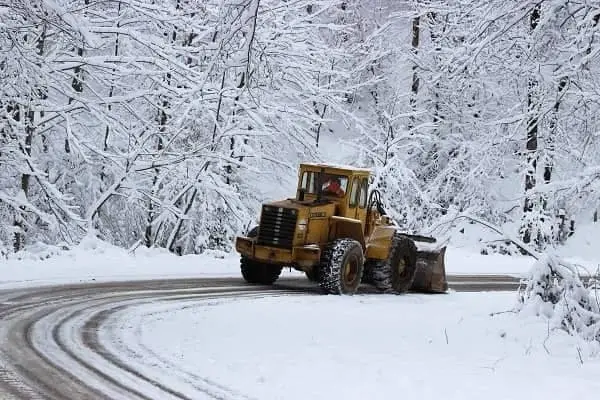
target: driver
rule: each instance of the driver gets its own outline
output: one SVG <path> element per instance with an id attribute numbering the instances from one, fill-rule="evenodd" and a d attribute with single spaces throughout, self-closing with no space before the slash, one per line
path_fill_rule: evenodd
<path id="1" fill-rule="evenodd" d="M 328 193 L 333 194 L 339 197 L 343 197 L 345 194 L 344 190 L 341 187 L 341 182 L 339 178 L 337 177 L 331 177 L 325 184 L 323 187 L 323 191 L 324 191 Z"/>

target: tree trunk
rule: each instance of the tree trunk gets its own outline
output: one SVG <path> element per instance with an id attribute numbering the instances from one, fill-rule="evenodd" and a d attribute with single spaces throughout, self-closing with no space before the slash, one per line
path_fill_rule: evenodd
<path id="1" fill-rule="evenodd" d="M 417 98 L 419 90 L 419 81 L 418 68 L 415 62 L 412 67 L 412 78 L 410 104 L 411 109 L 413 112 L 416 111 L 416 106 Z M 418 16 L 413 19 L 412 24 L 412 43 L 411 41 L 413 55 L 416 56 L 418 52 L 419 43 L 420 39 L 420 16 Z M 414 126 L 414 116 L 411 116 L 410 119 L 409 130 Z"/>
<path id="2" fill-rule="evenodd" d="M 36 128 L 36 117 L 34 109 L 29 108 L 24 113 L 24 128 L 25 138 L 24 142 L 20 147 L 24 157 L 28 160 L 31 156 L 32 144 Z M 26 210 L 24 206 L 21 206 L 15 217 L 14 221 L 15 231 L 13 239 L 13 247 L 15 252 L 22 250 L 25 243 L 25 216 Z M 46 88 L 36 83 L 33 89 L 28 102 L 30 107 L 38 100 L 47 97 Z M 31 174 L 27 173 L 22 173 L 20 183 L 20 188 L 25 199 L 28 199 L 29 194 Z M 44 26 L 36 44 L 37 54 L 41 57 L 44 51 L 46 36 L 46 27 Z M 42 137 L 42 142 L 45 148 L 46 139 Z M 19 121 L 21 116 L 19 111 L 18 115 Z"/>
<path id="3" fill-rule="evenodd" d="M 439 22 L 437 13 L 433 12 L 428 12 L 428 17 L 431 28 L 431 40 L 435 47 L 434 58 L 436 61 L 436 65 L 439 65 L 439 61 L 440 57 L 438 53 L 441 51 L 440 39 L 440 35 L 436 29 L 439 29 L 440 22 Z M 435 127 L 442 119 L 440 109 L 440 86 L 439 79 L 436 79 L 434 86 L 433 95 L 434 99 L 433 122 Z"/>
<path id="4" fill-rule="evenodd" d="M 557 93 L 557 97 L 550 116 L 549 127 L 549 133 L 547 137 L 545 149 L 546 152 L 544 162 L 544 183 L 548 184 L 551 180 L 553 169 L 554 160 L 555 142 L 556 131 L 558 123 L 558 114 L 560 107 L 561 101 L 569 80 L 568 76 L 563 76 L 558 83 Z"/>
<path id="5" fill-rule="evenodd" d="M 144 235 L 144 242 L 147 248 L 153 245 L 154 241 L 152 233 L 152 226 L 154 222 L 155 215 L 154 204 L 154 199 L 160 189 L 157 185 L 160 174 L 160 170 L 157 166 L 154 170 L 154 174 L 152 182 L 151 196 L 148 201 L 147 222 Z M 168 120 L 168 116 L 165 110 L 169 105 L 169 101 L 164 100 L 162 105 L 163 109 L 160 111 L 159 130 L 159 135 L 156 148 L 158 153 L 163 150 L 164 146 L 163 139 L 165 133 Z M 170 76 L 168 76 L 168 80 L 170 81 Z"/>
<path id="6" fill-rule="evenodd" d="M 538 87 L 538 83 L 537 78 L 530 77 L 528 81 L 527 112 L 526 160 L 527 164 L 527 168 L 525 176 L 525 199 L 523 209 L 525 214 L 533 213 L 534 205 L 534 197 L 531 193 L 536 185 L 537 164 L 538 154 L 539 100 L 537 95 Z M 541 10 L 540 5 L 536 5 L 532 11 L 529 19 L 530 27 L 530 32 L 534 32 L 539 23 Z M 525 243 L 531 243 L 533 232 L 533 225 L 529 222 L 522 228 L 522 238 Z M 536 234 L 535 241 L 539 240 Z"/>
<path id="7" fill-rule="evenodd" d="M 154 170 L 154 174 L 152 182 L 151 194 L 148 200 L 148 209 L 146 219 L 146 227 L 144 233 L 144 242 L 147 247 L 151 247 L 154 243 L 152 228 L 156 213 L 154 207 L 154 202 L 160 188 L 157 185 L 160 175 L 160 168 L 156 167 Z M 167 112 L 170 106 L 169 100 L 167 98 L 163 98 L 158 117 L 158 137 L 156 149 L 156 154 L 159 154 L 164 148 L 164 138 L 166 133 L 169 116 Z M 172 46 L 176 42 L 178 34 L 177 30 L 173 30 L 171 33 L 171 42 Z M 167 86 L 170 86 L 172 82 L 172 77 L 171 73 L 167 73 L 164 79 Z M 179 0 L 176 3 L 176 10 L 180 10 L 181 5 Z M 168 35 L 167 31 L 164 35 Z"/>
<path id="8" fill-rule="evenodd" d="M 77 93 L 83 93 L 83 69 L 81 65 L 77 65 L 74 69 L 73 73 L 73 77 L 71 85 L 72 89 Z M 71 152 L 69 139 L 67 135 L 64 141 L 64 145 L 65 153 L 69 154 Z M 82 47 L 77 47 L 77 55 L 82 58 L 84 51 Z M 69 97 L 68 105 L 70 105 L 74 101 L 74 97 Z"/>
<path id="9" fill-rule="evenodd" d="M 74 75 L 72 81 L 71 86 L 76 93 L 83 93 L 83 69 L 81 65 L 77 65 L 74 69 Z M 69 154 L 71 152 L 69 140 L 68 136 L 65 137 L 64 145 L 65 153 Z M 79 57 L 83 56 L 84 51 L 83 47 L 77 47 L 77 54 Z M 72 103 L 74 99 L 70 96 L 68 104 Z M 89 5 L 89 0 L 85 0 L 84 3 L 86 6 Z"/>
<path id="10" fill-rule="evenodd" d="M 108 144 L 109 140 L 110 128 L 108 124 L 106 125 L 103 144 L 103 151 L 106 152 L 108 151 Z M 115 36 L 114 56 L 117 57 L 120 50 L 119 35 L 118 31 Z M 119 28 L 121 23 L 120 19 L 120 15 L 122 7 L 122 3 L 119 1 L 117 9 L 117 23 L 116 27 Z M 114 91 L 114 85 L 110 85 L 108 96 L 109 101 L 113 97 Z M 100 176 L 102 183 L 106 178 L 104 165 L 101 169 Z M 109 103 L 107 106 L 108 113 L 110 114 L 112 108 Z M 117 70 L 113 68 L 113 73 Z"/>
<path id="11" fill-rule="evenodd" d="M 158 192 L 157 185 L 159 177 L 160 172 L 160 168 L 155 168 L 152 183 L 151 195 L 148 201 L 147 223 L 144 234 L 144 243 L 146 247 L 150 247 L 154 244 L 154 239 L 152 233 L 152 227 L 156 213 L 154 209 L 154 198 Z M 162 137 L 159 137 L 157 143 L 157 152 L 160 152 L 163 148 L 163 141 Z M 164 122 L 166 125 L 166 113 L 163 112 L 164 118 Z"/>
<path id="12" fill-rule="evenodd" d="M 249 12 L 252 21 L 248 32 L 244 33 L 244 36 L 247 36 L 245 45 L 242 50 L 244 53 L 244 58 L 242 59 L 245 69 L 239 76 L 236 86 L 237 90 L 236 96 L 235 96 L 231 112 L 232 122 L 235 125 L 236 116 L 242 112 L 238 105 L 240 96 L 244 90 L 248 87 L 250 78 L 250 73 L 251 53 L 256 31 L 256 26 L 259 8 L 260 4 L 260 0 L 254 0 L 248 3 L 248 7 L 252 7 Z M 229 163 L 225 166 L 226 178 L 226 183 L 231 185 L 231 176 L 233 172 L 233 166 Z M 230 137 L 230 157 L 235 158 L 235 137 Z M 243 159 L 243 155 L 238 157 L 241 162 Z M 247 139 L 244 139 L 244 143 L 247 143 Z"/>

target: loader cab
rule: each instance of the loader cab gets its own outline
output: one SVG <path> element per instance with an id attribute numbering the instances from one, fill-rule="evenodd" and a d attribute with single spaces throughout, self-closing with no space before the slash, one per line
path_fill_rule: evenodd
<path id="1" fill-rule="evenodd" d="M 235 248 L 240 254 L 240 267 L 243 278 L 250 284 L 271 285 L 279 278 L 283 268 L 290 267 L 304 272 L 311 281 L 316 281 L 327 294 L 351 294 L 356 292 L 360 284 L 367 279 L 380 290 L 401 293 L 411 290 L 430 292 L 446 292 L 448 288 L 444 263 L 445 245 L 435 249 L 418 249 L 415 242 L 435 243 L 435 239 L 417 235 L 411 235 L 399 232 L 396 223 L 386 216 L 379 190 L 369 190 L 370 178 L 369 170 L 346 166 L 304 163 L 300 165 L 296 196 L 264 204 L 260 216 L 260 223 L 245 235 L 236 237 Z"/>
<path id="2" fill-rule="evenodd" d="M 326 202 L 336 204 L 336 215 L 360 220 L 364 225 L 366 214 L 370 170 L 322 164 L 301 164 L 299 174 L 296 200 L 307 205 Z"/>

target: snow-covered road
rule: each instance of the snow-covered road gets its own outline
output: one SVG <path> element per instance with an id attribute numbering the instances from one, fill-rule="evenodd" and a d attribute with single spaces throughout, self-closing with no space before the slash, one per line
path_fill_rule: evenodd
<path id="1" fill-rule="evenodd" d="M 197 303 L 221 298 L 245 296 L 273 296 L 294 292 L 284 289 L 272 289 L 235 284 L 232 279 L 204 279 L 194 280 L 139 282 L 128 282 L 113 284 L 75 285 L 5 292 L 0 294 L 0 342 L 0 398 L 34 399 L 38 398 L 61 399 L 171 399 L 189 399 L 201 397 L 183 395 L 129 367 L 116 355 L 107 351 L 98 339 L 101 326 L 108 316 L 117 311 L 133 305 L 148 304 L 168 299 L 180 302 L 193 301 Z M 212 394 L 214 390 L 200 378 L 194 388 L 199 393 L 208 393 L 208 398 L 216 398 Z"/>
<path id="2" fill-rule="evenodd" d="M 61 399 L 198 399 L 205 398 L 228 399 L 249 398 L 240 391 L 209 377 L 208 371 L 191 371 L 168 358 L 162 358 L 154 349 L 142 346 L 136 339 L 128 340 L 122 338 L 136 336 L 142 328 L 131 315 L 131 310 L 135 310 L 134 315 L 149 315 L 165 307 L 180 311 L 189 308 L 207 307 L 231 299 L 260 298 L 291 295 L 298 296 L 314 295 L 319 290 L 304 279 L 284 279 L 274 287 L 247 286 L 238 278 L 204 278 L 110 283 L 80 284 L 0 291 L 0 393 L 3 399 L 34 399 L 38 398 Z M 482 278 L 453 277 L 453 285 L 457 290 L 500 289 L 516 283 L 509 277 L 486 277 Z M 164 344 L 181 349 L 168 335 L 164 337 Z M 370 292 L 368 287 L 362 293 Z M 481 281 L 468 283 L 474 279 Z M 231 320 L 238 318 L 232 315 Z"/>

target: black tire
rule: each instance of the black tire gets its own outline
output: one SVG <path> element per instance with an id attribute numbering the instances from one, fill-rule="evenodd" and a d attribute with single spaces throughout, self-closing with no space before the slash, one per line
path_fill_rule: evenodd
<path id="1" fill-rule="evenodd" d="M 271 285 L 278 279 L 283 268 L 275 265 L 266 264 L 243 256 L 241 258 L 241 272 L 244 279 L 249 283 L 254 284 Z M 254 227 L 247 233 L 247 237 L 253 238 L 258 236 L 258 227 Z"/>
<path id="2" fill-rule="evenodd" d="M 319 267 L 317 266 L 313 266 L 309 271 L 305 271 L 306 276 L 310 282 L 319 282 Z"/>
<path id="3" fill-rule="evenodd" d="M 387 260 L 382 263 L 378 263 L 373 272 L 374 285 L 380 290 L 387 292 L 400 293 L 404 293 L 410 290 L 415 278 L 417 269 L 417 249 L 413 240 L 399 234 L 395 234 L 392 239 L 390 253 Z"/>
<path id="4" fill-rule="evenodd" d="M 270 285 L 274 283 L 279 277 L 282 270 L 281 266 L 267 264 L 241 256 L 241 273 L 246 282 L 253 284 Z"/>
<path id="5" fill-rule="evenodd" d="M 362 280 L 362 283 L 369 284 L 374 284 L 374 272 L 378 267 L 378 261 L 376 260 L 367 260 L 364 264 L 364 268 Z"/>
<path id="6" fill-rule="evenodd" d="M 360 285 L 363 273 L 364 263 L 363 249 L 360 243 L 352 239 L 338 239 L 331 243 L 325 250 L 321 258 L 320 273 L 319 283 L 321 287 L 326 293 L 333 294 L 351 294 L 355 293 Z"/>

